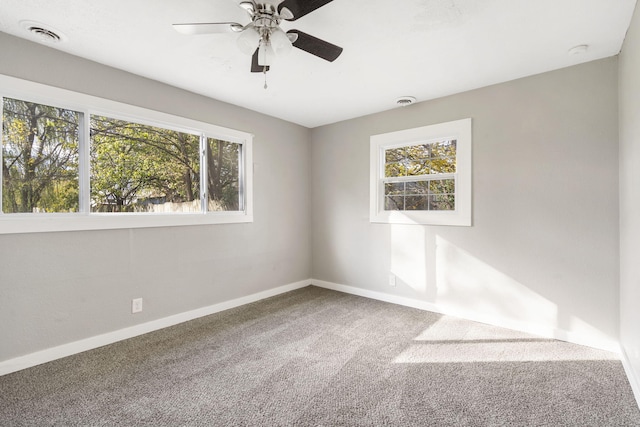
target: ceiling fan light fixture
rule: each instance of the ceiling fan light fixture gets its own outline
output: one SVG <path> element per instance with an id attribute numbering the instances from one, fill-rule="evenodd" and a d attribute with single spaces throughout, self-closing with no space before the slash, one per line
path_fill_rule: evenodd
<path id="1" fill-rule="evenodd" d="M 273 49 L 277 55 L 287 54 L 291 51 L 293 47 L 292 43 L 287 35 L 284 31 L 277 27 L 270 35 L 270 43 Z"/>
<path id="2" fill-rule="evenodd" d="M 255 12 L 255 6 L 253 2 L 248 1 L 244 1 L 239 3 L 239 6 L 244 9 L 251 15 L 253 15 Z"/>
<path id="3" fill-rule="evenodd" d="M 247 55 L 251 56 L 251 73 L 261 72 L 266 74 L 272 62 L 276 61 L 276 55 L 284 55 L 290 52 L 294 47 L 329 62 L 336 60 L 341 54 L 343 49 L 326 41 L 295 29 L 285 32 L 280 28 L 280 24 L 283 20 L 294 21 L 333 1 L 329 0 L 235 0 L 237 5 L 247 13 L 252 21 L 246 25 L 235 22 L 202 22 L 173 24 L 173 28 L 179 33 L 191 35 L 202 34 L 231 33 L 241 33 L 236 36 L 236 44 L 238 49 Z"/>
<path id="4" fill-rule="evenodd" d="M 258 49 L 258 66 L 271 66 L 275 57 L 275 53 L 270 43 L 262 41 Z"/>
<path id="5" fill-rule="evenodd" d="M 281 7 L 279 11 L 279 16 L 283 19 L 287 20 L 291 20 L 294 19 L 294 16 L 292 12 L 286 7 Z"/>
<path id="6" fill-rule="evenodd" d="M 237 40 L 237 44 L 239 49 L 244 53 L 248 55 L 252 55 L 258 47 L 260 43 L 261 37 L 257 30 L 251 26 L 242 31 L 240 35 Z"/>

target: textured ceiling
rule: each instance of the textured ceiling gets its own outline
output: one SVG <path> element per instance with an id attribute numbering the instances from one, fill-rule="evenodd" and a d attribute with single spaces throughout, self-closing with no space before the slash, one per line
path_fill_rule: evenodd
<path id="1" fill-rule="evenodd" d="M 332 64 L 295 48 L 287 57 L 280 57 L 267 74 L 268 89 L 263 89 L 264 74 L 249 72 L 250 58 L 239 51 L 235 43 L 236 34 L 182 35 L 173 30 L 171 23 L 233 21 L 245 24 L 250 21 L 246 12 L 237 6 L 239 0 L 0 0 L 0 31 L 37 41 L 19 22 L 26 20 L 40 22 L 62 33 L 66 38 L 60 43 L 41 42 L 57 49 L 198 93 L 309 127 L 314 127 L 393 108 L 397 97 L 411 95 L 422 101 L 619 54 L 637 0 L 336 0 L 294 22 L 282 22 L 283 30 L 298 29 L 345 48 L 343 54 Z M 568 55 L 569 48 L 583 44 L 590 46 L 583 55 Z"/>

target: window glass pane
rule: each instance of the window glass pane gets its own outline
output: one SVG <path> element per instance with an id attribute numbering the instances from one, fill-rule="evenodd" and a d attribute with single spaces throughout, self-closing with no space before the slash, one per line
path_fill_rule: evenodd
<path id="1" fill-rule="evenodd" d="M 426 180 L 395 183 L 385 183 L 385 210 L 455 210 L 455 179 L 446 179 L 444 180 Z"/>
<path id="2" fill-rule="evenodd" d="M 91 116 L 91 210 L 95 212 L 200 212 L 200 171 L 199 136 L 101 116 Z"/>
<path id="3" fill-rule="evenodd" d="M 427 160 L 428 161 L 422 160 L 409 160 L 407 167 L 407 176 L 420 176 L 430 174 L 431 170 L 431 161 Z"/>
<path id="4" fill-rule="evenodd" d="M 446 140 L 448 141 L 437 142 L 430 144 L 431 148 L 431 157 L 435 158 L 444 157 L 455 157 L 457 149 L 457 140 Z"/>
<path id="5" fill-rule="evenodd" d="M 421 144 L 398 148 L 389 149 L 385 150 L 385 177 L 418 176 L 443 173 L 456 173 L 456 152 L 457 140 L 447 140 L 426 144 Z"/>
<path id="6" fill-rule="evenodd" d="M 448 195 L 434 195 L 430 197 L 429 204 L 429 210 L 436 211 L 444 211 L 455 210 L 455 197 L 452 193 Z"/>
<path id="7" fill-rule="evenodd" d="M 434 144 L 420 144 L 422 145 L 418 145 L 411 147 L 413 151 L 413 157 L 417 159 L 427 159 L 431 157 L 432 145 Z"/>
<path id="8" fill-rule="evenodd" d="M 429 200 L 428 196 L 405 196 L 405 205 L 404 210 L 428 210 Z"/>
<path id="9" fill-rule="evenodd" d="M 385 210 L 404 210 L 404 197 L 402 196 L 386 196 L 385 199 Z"/>
<path id="10" fill-rule="evenodd" d="M 389 149 L 385 150 L 385 162 L 386 164 L 398 162 L 403 161 L 406 157 L 406 149 L 403 147 L 399 148 L 397 148 Z"/>
<path id="11" fill-rule="evenodd" d="M 406 195 L 427 195 L 429 191 L 429 181 L 418 181 L 416 182 L 406 182 Z"/>
<path id="12" fill-rule="evenodd" d="M 432 174 L 445 173 L 456 173 L 456 167 L 455 158 L 445 157 L 447 158 L 437 158 L 431 159 L 430 164 L 430 170 Z"/>
<path id="13" fill-rule="evenodd" d="M 240 190 L 239 169 L 241 157 L 241 144 L 221 140 L 212 138 L 208 138 L 207 143 L 207 153 L 208 173 L 207 180 L 209 200 L 208 201 L 208 211 L 238 211 L 244 209 L 242 205 L 242 196 Z"/>
<path id="14" fill-rule="evenodd" d="M 451 194 L 455 194 L 455 179 L 447 179 L 445 180 L 434 180 L 430 181 L 429 185 L 429 189 L 431 193 L 440 194 L 444 194 L 448 193 Z"/>
<path id="15" fill-rule="evenodd" d="M 385 195 L 403 195 L 404 193 L 404 188 L 405 184 L 403 183 L 385 183 Z"/>
<path id="16" fill-rule="evenodd" d="M 2 153 L 3 157 L 2 194 L 3 213 L 52 212 L 77 212 L 79 208 L 78 151 L 78 132 L 81 113 L 70 110 L 8 98 L 3 98 L 3 124 Z"/>
<path id="17" fill-rule="evenodd" d="M 407 170 L 406 165 L 402 162 L 394 162 L 385 164 L 385 177 L 398 177 L 407 175 Z"/>

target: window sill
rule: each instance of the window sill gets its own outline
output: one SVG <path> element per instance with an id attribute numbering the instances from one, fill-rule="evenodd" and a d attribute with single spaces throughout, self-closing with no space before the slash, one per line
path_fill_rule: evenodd
<path id="1" fill-rule="evenodd" d="M 248 223 L 253 222 L 253 215 L 242 212 L 216 212 L 204 214 L 200 213 L 170 214 L 129 214 L 125 213 L 93 214 L 7 214 L 0 216 L 0 234 L 12 234 L 46 232 L 80 231 L 118 229 L 141 228 L 181 226 L 206 225 L 238 223 Z"/>
<path id="2" fill-rule="evenodd" d="M 400 224 L 435 225 L 464 226 L 471 226 L 472 223 L 470 214 L 464 215 L 455 211 L 382 211 L 371 217 L 369 222 L 376 223 Z"/>

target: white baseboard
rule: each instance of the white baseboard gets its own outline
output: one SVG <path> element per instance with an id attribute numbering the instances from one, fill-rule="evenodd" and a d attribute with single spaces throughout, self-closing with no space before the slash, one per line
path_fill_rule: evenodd
<path id="1" fill-rule="evenodd" d="M 398 296 L 380 292 L 368 290 L 356 287 L 329 282 L 316 279 L 311 279 L 311 284 L 318 287 L 337 291 L 373 299 L 396 304 L 419 309 L 430 311 L 443 314 L 436 305 L 426 302 L 410 298 Z"/>
<path id="2" fill-rule="evenodd" d="M 620 347 L 618 342 L 614 340 L 601 339 L 583 335 L 557 328 L 551 328 L 527 322 L 522 322 L 488 315 L 481 313 L 459 310 L 454 311 L 448 308 L 444 308 L 435 304 L 411 298 L 394 295 L 315 279 L 311 279 L 311 283 L 315 286 L 396 304 L 429 311 L 441 314 L 453 316 L 469 320 L 541 336 L 547 338 L 559 340 L 604 350 L 620 354 Z"/>
<path id="3" fill-rule="evenodd" d="M 637 403 L 640 408 L 640 383 L 639 378 L 634 370 L 626 352 L 623 346 L 621 346 L 621 360 L 631 387 Z"/>
<path id="4" fill-rule="evenodd" d="M 201 317 L 247 304 L 311 285 L 400 305 L 434 312 L 446 315 L 450 315 L 497 326 L 602 349 L 613 352 L 620 353 L 620 347 L 618 343 L 592 340 L 560 329 L 551 330 L 526 323 L 515 322 L 506 319 L 490 318 L 473 313 L 451 312 L 434 304 L 419 300 L 315 279 L 308 279 L 232 300 L 137 325 L 43 350 L 15 358 L 0 362 L 0 376 L 113 343 L 141 335 Z M 638 400 L 640 385 L 626 363 L 625 368 L 629 376 L 635 395 Z"/>
<path id="5" fill-rule="evenodd" d="M 0 362 L 0 376 L 89 350 L 141 335 L 191 320 L 254 302 L 307 286 L 311 284 L 311 279 L 282 286 L 243 297 L 159 319 L 130 327 L 43 350 L 15 358 Z"/>

